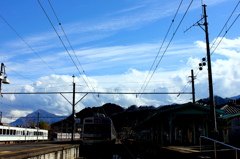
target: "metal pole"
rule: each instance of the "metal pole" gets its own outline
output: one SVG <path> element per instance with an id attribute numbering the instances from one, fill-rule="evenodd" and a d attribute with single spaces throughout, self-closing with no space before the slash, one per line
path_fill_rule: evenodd
<path id="1" fill-rule="evenodd" d="M 201 137 L 199 138 L 200 142 L 200 153 L 202 153 L 202 142 L 200 141 L 202 141 Z"/>
<path id="2" fill-rule="evenodd" d="M 73 96 L 72 111 L 72 135 L 71 140 L 73 143 L 74 137 L 74 124 L 75 126 L 74 122 L 75 116 L 74 118 L 75 112 L 75 86 L 74 77 L 75 77 L 73 74 L 72 78 L 73 76 Z"/>
<path id="3" fill-rule="evenodd" d="M 0 96 L 2 96 L 1 89 L 2 91 L 2 81 L 3 75 L 2 77 L 3 73 L 3 69 L 4 65 L 5 64 L 1 63 L 1 67 L 0 78 L 1 76 L 0 81 Z"/>
<path id="4" fill-rule="evenodd" d="M 208 25 L 206 11 L 206 5 L 203 5 L 204 9 L 204 24 L 205 28 L 206 44 L 207 57 L 208 71 L 209 88 L 210 107 L 210 108 L 213 120 L 214 134 L 214 138 L 215 136 L 215 132 L 217 132 L 216 116 L 214 100 L 213 90 L 212 77 L 212 76 L 211 59 L 209 43 L 208 29 Z"/>
<path id="5" fill-rule="evenodd" d="M 236 154 L 236 159 L 238 159 L 238 152 L 237 151 L 239 150 L 235 150 Z"/>
<path id="6" fill-rule="evenodd" d="M 2 112 L 0 110 L 0 123 L 2 123 Z"/>
<path id="7" fill-rule="evenodd" d="M 38 109 L 38 113 L 37 124 L 37 141 L 38 143 L 38 139 L 39 129 L 39 111 Z"/>
<path id="8" fill-rule="evenodd" d="M 195 79 L 193 70 L 191 70 L 191 74 L 192 86 L 192 98 L 194 104 L 195 102 L 195 92 L 194 79 Z"/>
<path id="9" fill-rule="evenodd" d="M 215 140 L 214 142 L 214 153 L 215 159 L 217 159 L 216 144 Z"/>

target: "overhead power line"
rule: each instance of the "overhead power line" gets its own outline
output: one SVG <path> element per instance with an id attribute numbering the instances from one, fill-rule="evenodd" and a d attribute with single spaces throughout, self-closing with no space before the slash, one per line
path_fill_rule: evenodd
<path id="1" fill-rule="evenodd" d="M 220 44 L 223 39 L 229 31 L 238 18 L 239 18 L 240 14 L 238 14 L 238 15 L 231 24 L 225 32 L 224 34 L 214 49 L 211 53 L 211 56 Z M 227 20 L 219 33 L 217 37 L 221 37 L 220 36 L 224 29 L 227 25 L 229 21 L 233 15 L 237 8 L 240 3 L 240 0 L 236 5 L 231 14 Z M 199 27 L 200 26 L 199 23 L 203 18 L 202 17 L 199 21 L 194 24 L 189 28 L 185 31 L 185 32 L 189 30 L 191 27 L 196 26 L 196 23 Z M 187 87 L 189 87 L 189 83 L 187 83 L 182 90 L 183 90 L 183 92 L 187 90 Z M 195 76 L 197 76 L 200 71 L 199 72 L 199 67 L 198 67 L 195 72 Z M 212 49 L 217 40 L 217 39 L 216 37 L 210 49 Z M 205 57 L 206 59 L 206 56 Z"/>
<path id="2" fill-rule="evenodd" d="M 5 65 L 6 68 L 21 76 L 33 82 L 35 82 L 35 81 L 27 77 L 22 75 L 16 71 L 15 71 L 12 69 L 6 66 Z"/>
<path id="3" fill-rule="evenodd" d="M 3 20 L 14 32 L 29 48 L 34 52 L 41 61 L 43 61 L 46 66 L 56 74 L 56 72 L 48 65 L 46 61 L 44 61 L 36 51 L 28 44 L 16 30 L 5 20 L 5 17 L 4 19 L 2 15 L 0 15 L 0 16 Z"/>
<path id="4" fill-rule="evenodd" d="M 61 37 L 58 33 L 51 20 L 45 10 L 40 1 L 38 0 L 38 2 L 41 7 L 41 8 L 46 16 L 51 25 L 58 37 L 62 44 L 69 56 L 77 70 L 78 70 L 79 74 L 81 74 L 81 73 L 78 68 L 78 67 L 72 57 L 68 50 Z"/>
<path id="5" fill-rule="evenodd" d="M 188 6 L 188 7 L 183 16 L 177 27 L 174 32 L 169 42 L 164 51 L 157 64 L 154 70 L 145 86 L 142 92 L 144 92 L 150 81 L 158 67 L 162 60 L 166 52 L 167 51 L 169 46 L 170 46 L 170 42 L 171 43 L 179 28 L 189 9 L 193 1 L 194 0 L 192 0 Z"/>
<path id="6" fill-rule="evenodd" d="M 75 92 L 76 94 L 80 93 L 78 94 L 87 94 L 85 93 L 92 94 L 178 94 L 181 92 Z M 71 94 L 74 92 L 4 92 L 6 93 L 1 93 L 4 94 Z M 192 92 L 184 92 L 181 94 L 192 94 Z"/>
<path id="7" fill-rule="evenodd" d="M 150 70 L 149 70 L 147 75 L 144 81 L 142 86 L 141 87 L 140 92 L 141 92 L 150 74 L 157 59 L 162 48 L 165 41 L 172 26 L 175 20 L 177 14 L 179 10 L 183 0 L 182 0 L 179 5 L 177 10 L 175 14 L 171 24 L 170 25 L 166 34 L 163 41 L 162 42 L 162 43 L 156 56 L 151 66 Z M 140 97 L 137 99 L 136 100 L 140 99 Z"/>
<path id="8" fill-rule="evenodd" d="M 240 2 L 240 1 L 239 1 L 232 12 L 228 19 L 225 23 L 218 35 L 217 37 L 221 37 L 220 36 L 221 34 L 224 29 L 227 25 L 232 16 L 237 8 Z M 239 13 L 237 17 L 228 29 L 228 30 L 226 30 L 224 35 L 223 38 L 225 35 L 228 31 L 235 22 L 236 20 L 239 16 Z M 217 40 L 217 38 L 216 38 L 212 45 L 211 46 L 210 50 L 212 48 Z M 211 56 L 216 49 L 220 43 L 222 41 L 220 41 L 214 50 L 211 54 Z"/>
<path id="9" fill-rule="evenodd" d="M 86 74 L 86 72 L 85 72 L 81 63 L 75 52 L 74 48 L 73 48 L 71 43 L 62 25 L 62 24 L 59 19 L 50 1 L 51 0 L 48 0 L 50 6 L 58 22 L 58 23 L 60 26 L 68 42 L 69 46 L 70 46 L 73 53 L 74 53 L 76 60 L 77 58 L 78 63 L 80 66 L 82 70 L 85 75 L 87 81 L 86 82 L 84 76 L 82 76 L 83 79 L 89 89 L 95 91 L 94 87 L 92 86 L 90 81 Z M 94 97 L 98 104 L 100 105 L 100 104 L 96 98 L 97 97 Z M 90 84 L 90 88 L 89 86 Z"/>
<path id="10" fill-rule="evenodd" d="M 89 89 L 94 91 L 94 89 L 90 83 L 90 82 L 87 77 L 86 75 L 86 77 L 88 81 L 88 82 L 85 79 L 79 69 L 76 63 L 73 59 L 73 58 L 68 50 L 61 37 L 58 33 L 53 24 L 51 20 L 41 3 L 40 0 L 38 0 L 38 2 L 47 18 L 51 25 L 58 37 L 65 49 L 71 59 L 77 70 L 83 79 Z M 84 69 L 83 69 L 81 64 L 77 57 L 75 52 L 65 32 L 54 9 L 53 6 L 52 6 L 50 1 L 48 1 L 55 16 L 59 24 L 60 25 L 63 32 L 72 50 L 75 55 L 76 59 L 78 60 L 79 64 L 81 67 L 83 71 L 83 73 L 85 73 Z M 94 96 L 95 99 L 98 104 L 100 105 L 100 104 L 96 97 Z M 89 87 L 89 85 L 90 84 L 92 88 Z M 89 84 L 88 83 L 89 82 Z"/>

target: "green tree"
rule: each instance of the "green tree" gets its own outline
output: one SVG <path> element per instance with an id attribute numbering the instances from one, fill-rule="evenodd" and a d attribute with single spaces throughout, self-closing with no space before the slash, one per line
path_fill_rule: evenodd
<path id="1" fill-rule="evenodd" d="M 44 121 L 42 119 L 39 123 L 39 128 L 41 129 L 50 130 L 51 128 L 51 126 Z"/>

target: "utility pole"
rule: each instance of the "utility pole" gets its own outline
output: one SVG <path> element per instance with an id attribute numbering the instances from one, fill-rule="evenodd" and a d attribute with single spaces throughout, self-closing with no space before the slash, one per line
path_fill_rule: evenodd
<path id="1" fill-rule="evenodd" d="M 213 121 L 214 135 L 215 133 L 216 132 L 217 132 L 216 114 L 215 109 L 214 97 L 213 92 L 212 75 L 211 61 L 211 57 L 209 43 L 208 29 L 208 25 L 206 11 L 206 5 L 203 5 L 204 11 L 204 24 L 205 28 L 206 44 L 207 58 L 208 72 L 209 88 L 209 100 L 211 113 Z"/>
<path id="2" fill-rule="evenodd" d="M 192 102 L 195 103 L 195 87 L 194 80 L 195 78 L 193 70 L 191 70 L 191 76 L 188 77 L 192 77 L 191 78 L 192 83 L 191 81 L 192 84 Z"/>
<path id="3" fill-rule="evenodd" d="M 86 93 L 76 104 L 75 101 L 75 93 L 76 95 L 75 86 L 76 86 L 74 80 L 75 76 L 73 74 L 72 78 L 73 76 L 73 92 L 71 92 L 73 95 L 72 104 L 65 96 L 64 97 L 62 93 L 60 93 L 72 106 L 72 123 L 71 138 L 72 143 L 74 139 L 74 134 L 75 130 L 74 132 L 75 128 L 75 105 L 76 105 L 89 93 Z"/>
<path id="4" fill-rule="evenodd" d="M 75 114 L 75 84 L 74 80 L 75 76 L 73 74 L 72 78 L 73 76 L 73 95 L 72 110 L 72 135 L 71 139 L 72 143 L 74 139 L 74 135 L 75 123 L 75 116 L 74 118 Z"/>
<path id="5" fill-rule="evenodd" d="M 208 29 L 207 15 L 206 10 L 206 6 L 204 3 L 203 7 L 204 13 L 203 17 L 189 28 L 183 32 L 189 31 L 188 30 L 192 27 L 194 26 L 198 26 L 205 32 L 206 42 L 207 59 L 208 73 L 208 81 L 209 97 L 210 113 L 212 121 L 213 129 L 214 133 L 214 137 L 216 135 L 217 129 L 216 115 L 214 99 L 213 92 L 212 75 L 211 57 L 209 44 Z M 201 19 L 202 20 L 204 20 L 204 23 L 202 24 L 200 24 Z M 204 28 L 201 26 L 204 25 Z M 202 69 L 201 67 L 200 71 Z"/>
<path id="6" fill-rule="evenodd" d="M 39 117 L 40 113 L 39 115 L 39 110 L 38 108 L 38 112 L 37 123 L 37 143 L 38 141 L 39 129 Z"/>
<path id="7" fill-rule="evenodd" d="M 0 125 L 2 122 L 2 112 L 0 110 Z"/>
<path id="8" fill-rule="evenodd" d="M 184 32 L 188 31 L 192 26 L 200 26 L 202 30 L 203 29 L 205 33 L 206 43 L 207 61 L 208 71 L 208 75 L 209 93 L 209 97 L 210 113 L 212 121 L 213 130 L 214 132 L 214 137 L 217 130 L 216 116 L 215 107 L 213 91 L 212 76 L 211 59 L 210 49 L 209 44 L 208 27 L 207 17 L 206 10 L 206 5 L 203 5 L 204 14 L 202 18 L 185 31 Z M 204 23 L 202 24 L 200 24 L 200 20 L 201 21 L 204 20 Z M 205 28 L 202 27 L 203 24 Z"/>

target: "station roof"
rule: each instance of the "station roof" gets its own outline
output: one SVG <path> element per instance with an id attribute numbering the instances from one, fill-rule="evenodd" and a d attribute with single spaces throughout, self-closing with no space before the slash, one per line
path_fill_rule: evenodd
<path id="1" fill-rule="evenodd" d="M 211 112 L 211 108 L 209 106 L 205 106 L 197 104 L 196 104 L 189 102 L 189 103 L 178 105 L 172 105 L 159 107 L 159 109 L 150 115 L 142 121 L 136 126 L 138 126 L 157 116 L 165 114 L 166 115 L 174 115 L 178 114 L 193 115 L 197 115 L 210 114 Z M 221 115 L 219 114 L 224 114 L 225 112 L 221 110 L 215 108 L 216 114 Z"/>

